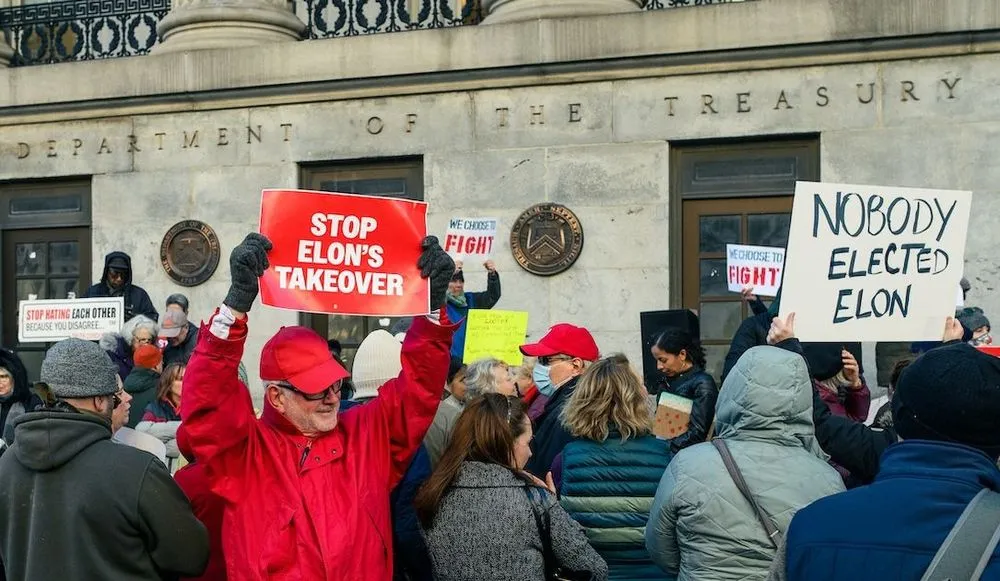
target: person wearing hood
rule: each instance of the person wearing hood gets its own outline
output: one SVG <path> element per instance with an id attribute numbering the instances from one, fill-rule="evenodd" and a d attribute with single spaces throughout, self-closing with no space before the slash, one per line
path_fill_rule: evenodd
<path id="1" fill-rule="evenodd" d="M 792 521 L 786 541 L 774 562 L 770 579 L 777 581 L 885 580 L 916 581 L 921 579 L 1000 580 L 1000 549 L 997 545 L 996 499 L 1000 490 L 1000 432 L 996 429 L 1000 410 L 1000 360 L 957 341 L 924 354 L 901 372 L 892 401 L 893 426 L 899 439 L 884 452 L 874 484 L 823 499 L 800 511 Z M 985 519 L 953 538 L 955 523 L 974 524 L 976 515 Z M 929 572 L 938 562 L 952 564 L 951 571 Z M 953 540 L 942 559 L 939 550 Z M 971 503 L 981 496 L 985 502 L 977 507 Z M 993 496 L 993 510 L 988 509 L 988 496 Z M 968 568 L 955 568 L 956 560 Z"/>
<path id="2" fill-rule="evenodd" d="M 488 260 L 483 264 L 487 271 L 487 291 L 477 293 L 465 292 L 464 287 L 465 281 L 461 263 L 459 262 L 449 284 L 447 295 L 447 312 L 449 320 L 456 322 L 459 326 L 456 332 L 451 352 L 453 357 L 464 358 L 464 353 L 466 326 L 466 320 L 470 309 L 490 309 L 494 307 L 501 297 L 501 289 L 499 275 L 492 260 Z"/>
<path id="3" fill-rule="evenodd" d="M 592 335 L 587 329 L 566 323 L 560 323 L 553 326 L 537 343 L 522 345 L 519 349 L 523 355 L 538 358 L 532 375 L 541 395 L 548 397 L 544 409 L 535 422 L 534 436 L 531 442 L 532 455 L 526 465 L 526 470 L 530 473 L 543 478 L 551 468 L 556 457 L 573 438 L 562 422 L 563 410 L 572 396 L 579 378 L 585 370 L 600 357 L 599 349 Z"/>
<path id="4" fill-rule="evenodd" d="M 142 419 L 146 406 L 155 401 L 161 374 L 163 370 L 163 357 L 161 352 L 155 345 L 143 344 L 136 349 L 133 358 L 135 365 L 132 371 L 124 381 L 124 390 L 132 396 L 131 408 L 126 426 L 134 429 Z"/>
<path id="5" fill-rule="evenodd" d="M 148 294 L 143 288 L 133 284 L 133 272 L 130 255 L 120 251 L 113 251 L 105 256 L 105 263 L 100 282 L 90 286 L 79 298 L 114 297 L 124 297 L 124 315 L 123 320 L 127 321 L 136 315 L 143 315 L 154 321 L 159 320 L 159 315 Z"/>
<path id="6" fill-rule="evenodd" d="M 269 268 L 270 240 L 257 233 L 251 233 L 230 253 L 231 284 L 226 298 L 202 327 L 184 377 L 178 438 L 186 438 L 198 463 L 203 463 L 213 492 L 225 500 L 223 535 L 228 577 L 242 581 L 274 579 L 359 579 L 389 581 L 394 574 L 390 493 L 403 477 L 431 422 L 442 395 L 454 329 L 444 313 L 445 295 L 455 264 L 432 236 L 423 239 L 417 267 L 430 284 L 430 304 L 437 307 L 433 313 L 415 318 L 399 352 L 401 372 L 379 388 L 375 399 L 339 414 L 341 385 L 348 372 L 331 356 L 326 339 L 307 327 L 291 326 L 280 328 L 261 350 L 259 376 L 264 382 L 262 417 L 257 418 L 248 389 L 237 379 L 248 331 L 248 312 L 259 294 L 259 278 Z"/>
<path id="7" fill-rule="evenodd" d="M 800 355 L 777 347 L 760 345 L 744 352 L 719 391 L 715 417 L 717 438 L 728 449 L 750 492 L 777 533 L 771 537 L 732 477 L 716 444 L 705 442 L 683 449 L 672 459 L 660 482 L 645 533 L 646 546 L 655 563 L 681 581 L 705 580 L 722 581 L 763 580 L 775 555 L 779 536 L 785 532 L 795 512 L 816 500 L 845 490 L 840 476 L 830 465 L 814 434 L 812 411 L 812 386 L 806 363 Z"/>
<path id="8" fill-rule="evenodd" d="M 16 441 L 0 459 L 0 546 L 7 578 L 21 580 L 89 581 L 95 579 L 151 581 L 183 575 L 199 575 L 207 564 L 209 549 L 206 528 L 195 518 L 189 503 L 164 466 L 151 454 L 112 442 L 113 411 L 124 394 L 113 363 L 96 343 L 72 338 L 57 342 L 47 353 L 41 367 L 41 380 L 54 402 L 39 411 L 26 413 L 15 421 Z"/>
<path id="9" fill-rule="evenodd" d="M 16 353 L 10 349 L 0 348 L 0 436 L 6 444 L 12 444 L 14 437 L 13 422 L 24 413 L 33 411 L 36 407 L 42 404 L 41 399 L 31 391 L 25 367 Z"/>

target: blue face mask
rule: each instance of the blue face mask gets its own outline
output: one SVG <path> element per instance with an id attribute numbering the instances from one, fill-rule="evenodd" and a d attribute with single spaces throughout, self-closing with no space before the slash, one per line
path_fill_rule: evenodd
<path id="1" fill-rule="evenodd" d="M 537 364 L 534 367 L 532 374 L 532 378 L 539 392 L 544 396 L 549 397 L 555 393 L 556 389 L 552 384 L 550 376 L 550 367 Z"/>

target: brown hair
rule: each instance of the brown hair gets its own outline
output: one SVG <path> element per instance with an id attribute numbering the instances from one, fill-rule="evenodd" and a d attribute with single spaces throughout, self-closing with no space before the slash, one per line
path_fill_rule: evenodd
<path id="1" fill-rule="evenodd" d="M 914 359 L 909 357 L 907 357 L 896 361 L 890 375 L 889 381 L 890 397 L 899 383 L 898 382 L 902 373 L 909 365 L 913 363 Z"/>
<path id="2" fill-rule="evenodd" d="M 165 368 L 160 377 L 156 394 L 156 401 L 169 401 L 173 381 L 184 372 L 186 365 L 182 363 L 172 363 Z"/>
<path id="3" fill-rule="evenodd" d="M 601 442 L 607 439 L 612 427 L 619 431 L 622 441 L 632 438 L 640 437 L 650 433 L 652 429 L 652 411 L 647 391 L 638 375 L 633 371 L 626 356 L 622 354 L 616 354 L 593 363 L 582 375 L 561 416 L 562 423 L 573 436 Z"/>
<path id="4" fill-rule="evenodd" d="M 469 461 L 500 465 L 514 470 L 513 453 L 515 440 L 527 430 L 527 419 L 525 406 L 518 398 L 494 393 L 487 393 L 469 402 L 459 416 L 448 445 L 431 475 L 417 493 L 414 503 L 418 518 L 425 529 L 430 529 L 444 496 L 453 483 L 463 463 Z"/>

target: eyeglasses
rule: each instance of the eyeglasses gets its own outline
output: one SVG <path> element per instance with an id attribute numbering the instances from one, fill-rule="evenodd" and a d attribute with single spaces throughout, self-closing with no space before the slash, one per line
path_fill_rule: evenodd
<path id="1" fill-rule="evenodd" d="M 121 405 L 122 401 L 121 395 L 124 393 L 124 389 L 120 389 L 112 395 L 113 401 L 113 408 L 117 408 Z"/>
<path id="2" fill-rule="evenodd" d="M 306 400 L 313 402 L 323 400 L 331 393 L 340 396 L 343 380 L 338 380 L 338 381 L 320 393 L 314 394 L 308 394 L 299 390 L 289 383 L 285 382 L 271 382 L 272 384 L 284 389 L 294 392 Z"/>
<path id="3" fill-rule="evenodd" d="M 142 344 L 150 344 L 154 343 L 152 338 L 140 337 L 136 337 L 134 340 L 135 343 Z"/>
<path id="4" fill-rule="evenodd" d="M 538 357 L 537 361 L 539 365 L 545 366 L 549 366 L 553 363 L 561 361 L 570 361 L 574 358 L 560 355 L 554 355 L 552 356 L 542 356 Z"/>

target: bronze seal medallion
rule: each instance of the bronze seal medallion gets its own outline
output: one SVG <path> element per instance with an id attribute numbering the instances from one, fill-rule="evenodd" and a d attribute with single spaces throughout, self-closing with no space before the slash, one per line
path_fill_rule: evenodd
<path id="1" fill-rule="evenodd" d="M 576 215 L 565 206 L 553 203 L 541 203 L 528 208 L 517 219 L 512 229 L 510 243 L 514 258 L 523 269 L 534 274 L 542 276 L 551 276 L 565 271 L 570 268 L 580 255 L 583 247 L 584 237 L 582 227 Z"/>
<path id="2" fill-rule="evenodd" d="M 180 285 L 190 287 L 202 284 L 212 276 L 219 264 L 221 252 L 219 240 L 213 229 L 205 223 L 197 220 L 186 220 L 176 224 L 167 232 L 162 241 L 160 251 L 161 264 L 168 275 Z"/>

